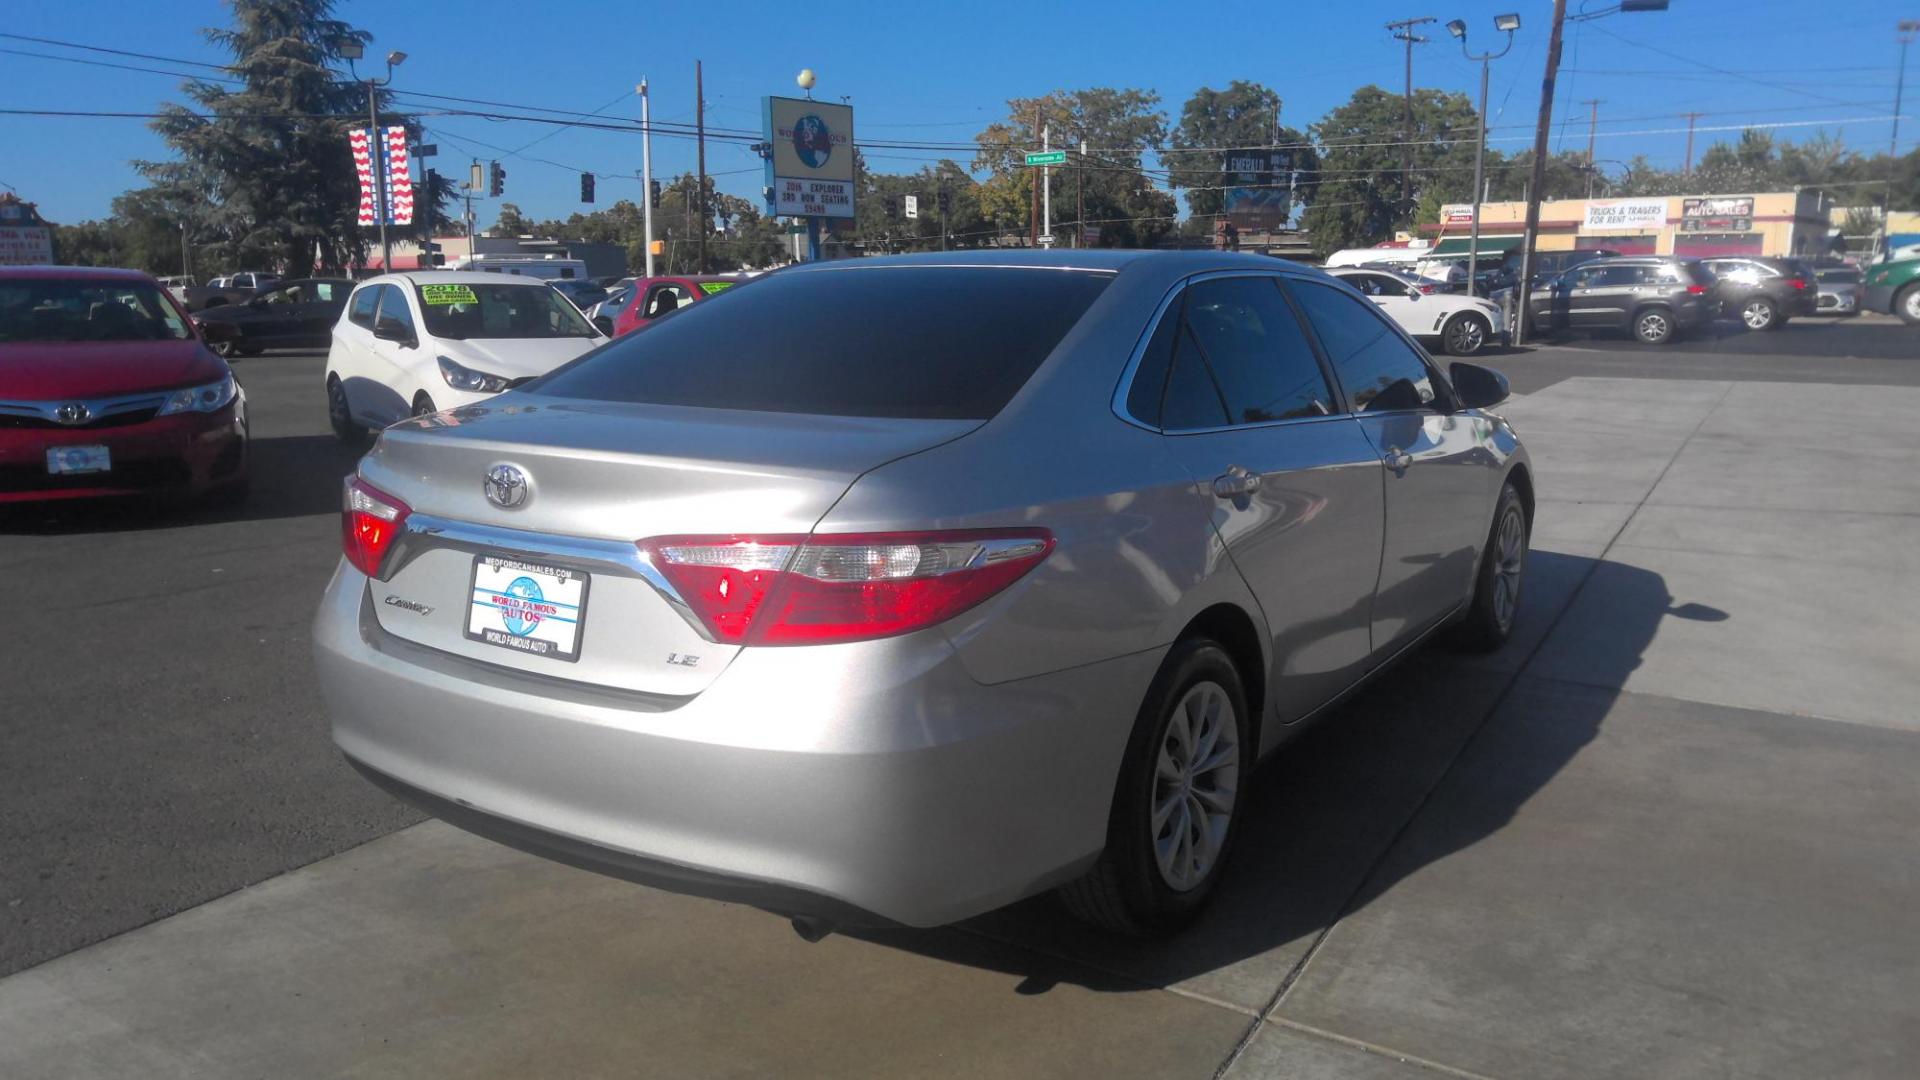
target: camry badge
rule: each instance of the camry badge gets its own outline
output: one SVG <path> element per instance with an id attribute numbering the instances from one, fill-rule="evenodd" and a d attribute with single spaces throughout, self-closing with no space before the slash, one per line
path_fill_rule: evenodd
<path id="1" fill-rule="evenodd" d="M 529 479 L 523 470 L 514 465 L 502 463 L 492 466 L 485 476 L 483 487 L 486 498 L 495 505 L 504 509 L 516 509 L 525 505 L 530 493 Z"/>
<path id="2" fill-rule="evenodd" d="M 60 423 L 66 425 L 78 425 L 87 422 L 91 417 L 91 409 L 83 402 L 65 402 L 56 407 L 54 411 L 54 418 Z"/>

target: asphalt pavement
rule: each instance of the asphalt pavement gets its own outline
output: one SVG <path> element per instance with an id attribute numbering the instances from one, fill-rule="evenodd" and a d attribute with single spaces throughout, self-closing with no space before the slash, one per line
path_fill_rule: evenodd
<path id="1" fill-rule="evenodd" d="M 1920 403 L 1920 330 L 1868 318 L 1797 321 L 1776 334 L 1729 332 L 1655 351 L 1624 341 L 1573 341 L 1491 357 L 1522 395 L 1507 408 L 1537 457 L 1541 501 L 1520 636 L 1487 659 L 1426 652 L 1396 670 L 1262 770 L 1236 865 L 1203 923 L 1170 943 L 1119 942 L 1078 927 L 1042 897 L 946 931 L 832 937 L 808 946 L 764 913 L 647 890 L 534 859 L 419 820 L 342 767 L 326 736 L 307 650 L 307 622 L 338 554 L 338 479 L 353 462 L 326 434 L 318 355 L 277 353 L 236 363 L 254 416 L 255 496 L 231 512 L 72 506 L 0 519 L 0 565 L 20 595 L 3 647 L 9 705 L 0 720 L 0 976 L 0 1075 L 1019 1075 L 1266 1076 L 1911 1075 L 1920 1069 L 1920 852 L 1911 841 L 1920 813 L 1920 554 L 1920 457 L 1908 420 Z"/>

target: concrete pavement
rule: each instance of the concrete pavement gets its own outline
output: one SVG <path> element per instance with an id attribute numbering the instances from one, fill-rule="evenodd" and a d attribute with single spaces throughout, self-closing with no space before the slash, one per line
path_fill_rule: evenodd
<path id="1" fill-rule="evenodd" d="M 597 878 L 422 824 L 0 981 L 0 1076 L 910 1075 L 1375 1076 L 1910 1075 L 1920 1067 L 1920 852 L 1910 839 L 1920 815 L 1920 609 L 1912 539 L 1920 504 L 1920 462 L 1903 418 L 1920 406 L 1919 388 L 1573 377 L 1526 395 L 1508 410 L 1536 455 L 1541 499 L 1521 637 L 1495 657 L 1418 656 L 1263 769 L 1235 867 L 1207 921 L 1172 943 L 1119 943 L 1080 929 L 1042 898 L 950 930 L 799 941 L 773 917 Z"/>

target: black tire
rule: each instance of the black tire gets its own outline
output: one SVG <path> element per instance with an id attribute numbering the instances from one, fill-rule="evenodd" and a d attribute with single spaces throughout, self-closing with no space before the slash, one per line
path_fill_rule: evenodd
<path id="1" fill-rule="evenodd" d="M 411 405 L 410 417 L 418 417 L 427 415 L 439 410 L 425 390 L 417 393 Z"/>
<path id="2" fill-rule="evenodd" d="M 1920 281 L 1905 287 L 1895 296 L 1892 307 L 1893 313 L 1910 325 L 1920 325 Z"/>
<path id="3" fill-rule="evenodd" d="M 326 386 L 328 399 L 328 415 L 331 428 L 339 441 L 351 445 L 363 444 L 368 438 L 367 429 L 356 424 L 352 419 L 344 387 L 338 377 L 329 375 Z"/>
<path id="4" fill-rule="evenodd" d="M 1489 321 L 1480 315 L 1469 312 L 1462 312 L 1451 317 L 1442 328 L 1441 343 L 1445 352 L 1450 355 L 1469 357 L 1483 352 L 1492 335 L 1492 329 Z"/>
<path id="5" fill-rule="evenodd" d="M 1783 321 L 1777 304 L 1767 296 L 1755 295 L 1743 300 L 1736 315 L 1747 329 L 1758 332 L 1776 330 Z"/>
<path id="6" fill-rule="evenodd" d="M 1129 936 L 1163 936 L 1180 930 L 1200 914 L 1227 864 L 1245 805 L 1243 794 L 1255 753 L 1252 735 L 1258 726 L 1248 712 L 1243 681 L 1226 649 L 1210 639 L 1196 638 L 1177 642 L 1156 674 L 1138 713 L 1117 779 L 1105 849 L 1088 874 L 1058 890 L 1063 903 L 1075 916 L 1098 927 Z M 1170 884 L 1156 852 L 1156 833 L 1171 839 L 1180 832 L 1176 822 L 1191 823 L 1195 807 L 1201 806 L 1202 784 L 1192 777 L 1175 791 L 1165 791 L 1158 773 L 1162 752 L 1175 753 L 1174 713 L 1192 694 L 1206 696 L 1217 689 L 1233 711 L 1234 766 L 1227 791 L 1231 797 L 1223 832 L 1208 863 L 1184 889 Z M 1157 831 L 1152 823 L 1156 795 L 1179 802 L 1179 810 Z M 1188 835 L 1190 844 L 1209 828 L 1205 813 Z M 1223 788 L 1210 788 L 1203 797 L 1217 799 Z M 1207 745 L 1221 753 L 1218 737 Z M 1218 780 L 1219 768 L 1205 774 Z"/>
<path id="7" fill-rule="evenodd" d="M 1506 643 L 1517 619 L 1521 599 L 1530 527 L 1523 503 L 1515 486 L 1510 481 L 1503 486 L 1475 580 L 1474 595 L 1465 615 L 1446 632 L 1447 644 L 1463 651 L 1492 652 Z M 1502 547 L 1506 528 L 1517 529 L 1517 555 Z"/>
<path id="8" fill-rule="evenodd" d="M 1635 312 L 1633 317 L 1632 332 L 1637 340 L 1649 345 L 1665 345 L 1674 340 L 1678 331 L 1672 312 L 1665 307 L 1648 307 Z"/>
<path id="9" fill-rule="evenodd" d="M 241 345 L 236 347 L 236 352 L 239 356 L 246 357 L 255 357 L 261 355 L 264 351 L 264 347 L 257 345 Z"/>
<path id="10" fill-rule="evenodd" d="M 224 359 L 231 359 L 239 354 L 238 346 L 233 342 L 229 341 L 213 342 L 211 347 L 215 353 Z"/>

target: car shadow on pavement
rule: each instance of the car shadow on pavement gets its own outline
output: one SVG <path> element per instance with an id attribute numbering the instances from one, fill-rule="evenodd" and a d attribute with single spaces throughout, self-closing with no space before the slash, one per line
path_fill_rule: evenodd
<path id="1" fill-rule="evenodd" d="M 254 438 L 249 445 L 249 491 L 245 499 L 225 506 L 217 502 L 199 503 L 173 498 L 115 497 L 0 506 L 0 534 L 60 535 L 170 528 L 238 521 L 266 520 L 338 512 L 341 505 L 341 479 L 352 471 L 367 447 L 343 444 L 330 435 Z"/>
<path id="2" fill-rule="evenodd" d="M 1492 664 L 1471 663 L 1433 646 L 1415 655 L 1279 749 L 1255 774 L 1229 869 L 1202 920 L 1172 939 L 1145 941 L 1110 936 L 1078 922 L 1047 894 L 962 924 L 972 935 L 1023 947 L 1032 966 L 1006 963 L 1018 951 L 983 947 L 970 961 L 1025 977 L 1020 992 L 1033 994 L 1060 980 L 1098 990 L 1142 990 L 1186 982 L 1198 992 L 1256 1008 L 1269 999 L 1324 932 L 1420 869 L 1495 834 L 1596 735 L 1618 693 L 1599 693 L 1551 714 L 1528 714 L 1520 704 L 1501 709 L 1516 675 L 1545 630 L 1523 626 L 1509 648 L 1519 656 L 1494 655 Z M 1608 629 L 1608 646 L 1590 667 L 1591 685 L 1617 692 L 1664 618 L 1719 621 L 1727 614 L 1700 604 L 1676 604 L 1660 574 L 1608 562 L 1603 584 L 1625 617 Z M 1420 812 L 1456 763 L 1472 752 L 1482 730 L 1501 726 L 1495 767 L 1476 762 L 1475 774 L 1499 777 L 1463 801 L 1473 812 L 1436 819 Z M 1521 618 L 1555 621 L 1598 567 L 1595 559 L 1537 550 L 1530 555 L 1532 578 L 1563 583 L 1552 598 L 1532 598 Z M 954 942 L 907 931 L 852 931 L 853 936 L 933 956 L 958 959 Z"/>

